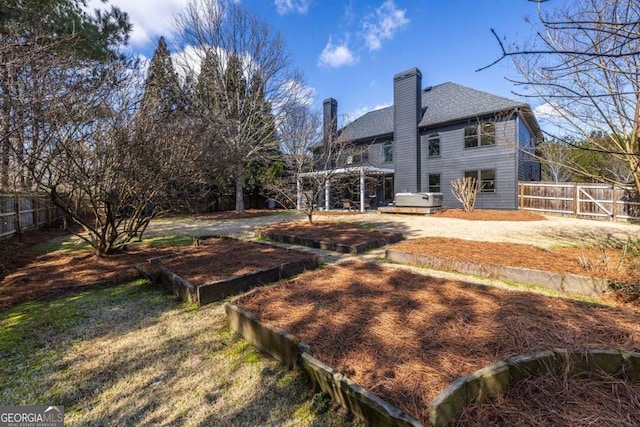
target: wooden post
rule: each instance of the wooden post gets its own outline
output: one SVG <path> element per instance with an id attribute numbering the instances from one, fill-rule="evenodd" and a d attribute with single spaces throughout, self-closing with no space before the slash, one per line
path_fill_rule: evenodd
<path id="1" fill-rule="evenodd" d="M 20 202 L 20 197 L 18 193 L 14 193 L 14 209 L 16 217 L 15 223 L 14 224 L 14 228 L 15 232 L 18 236 L 19 241 L 23 240 L 22 239 L 21 225 Z"/>
<path id="2" fill-rule="evenodd" d="M 579 206 L 579 199 L 578 184 L 574 182 L 573 195 L 573 210 L 574 218 L 577 218 L 578 214 Z"/>
<path id="3" fill-rule="evenodd" d="M 521 210 L 523 209 L 524 202 L 523 201 L 524 186 L 522 182 L 518 182 L 518 209 Z"/>
<path id="4" fill-rule="evenodd" d="M 612 198 L 613 202 L 612 211 L 612 221 L 616 222 L 617 212 L 617 203 L 618 193 L 617 189 L 615 185 L 612 185 Z"/>

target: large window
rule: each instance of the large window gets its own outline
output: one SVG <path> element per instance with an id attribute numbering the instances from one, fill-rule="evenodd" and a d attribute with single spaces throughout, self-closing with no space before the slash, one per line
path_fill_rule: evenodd
<path id="1" fill-rule="evenodd" d="M 429 192 L 441 192 L 440 178 L 441 178 L 440 174 L 429 174 L 428 177 L 428 184 Z"/>
<path id="2" fill-rule="evenodd" d="M 496 193 L 496 173 L 495 169 L 488 169 L 486 170 L 481 170 L 465 171 L 464 176 L 474 178 L 479 181 L 480 185 L 480 193 Z"/>
<path id="3" fill-rule="evenodd" d="M 438 133 L 433 133 L 428 136 L 427 142 L 428 150 L 428 157 L 436 157 L 440 156 L 440 138 Z"/>
<path id="4" fill-rule="evenodd" d="M 470 148 L 482 146 L 488 146 L 495 145 L 495 123 L 481 123 L 479 124 L 469 125 L 464 128 L 464 144 L 465 148 Z"/>
<path id="5" fill-rule="evenodd" d="M 392 142 L 388 141 L 390 142 L 385 142 L 382 147 L 382 160 L 384 163 L 388 163 L 393 162 L 393 146 Z"/>
<path id="6" fill-rule="evenodd" d="M 365 146 L 363 147 L 357 147 L 347 151 L 346 154 L 346 165 L 355 165 L 364 163 L 368 163 L 369 159 L 369 146 Z"/>

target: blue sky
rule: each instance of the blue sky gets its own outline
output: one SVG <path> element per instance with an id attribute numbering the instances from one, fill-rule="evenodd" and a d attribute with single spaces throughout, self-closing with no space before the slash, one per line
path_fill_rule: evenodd
<path id="1" fill-rule="evenodd" d="M 525 18 L 536 19 L 538 4 L 527 0 L 377 0 L 373 1 L 357 0 L 338 1 L 330 0 L 235 0 L 241 2 L 282 34 L 297 66 L 305 74 L 306 82 L 315 92 L 315 105 L 320 106 L 324 98 L 331 97 L 338 99 L 339 115 L 354 118 L 370 110 L 391 104 L 393 100 L 393 75 L 414 66 L 422 70 L 424 87 L 451 81 L 499 95 L 518 99 L 511 91 L 516 88 L 504 79 L 516 75 L 508 60 L 481 72 L 475 70 L 490 63 L 500 55 L 500 48 L 489 29 L 493 28 L 509 43 L 521 43 L 531 35 L 531 26 Z M 172 15 L 189 0 L 111 0 L 110 3 L 129 13 L 134 26 L 129 48 L 150 58 L 160 35 L 165 35 L 171 49 L 175 33 L 171 23 Z M 563 0 L 557 0 L 542 4 L 543 8 Z"/>

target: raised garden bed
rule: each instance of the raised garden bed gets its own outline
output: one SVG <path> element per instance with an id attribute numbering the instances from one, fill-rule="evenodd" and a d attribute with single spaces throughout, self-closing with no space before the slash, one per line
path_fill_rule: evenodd
<path id="1" fill-rule="evenodd" d="M 159 259 L 152 263 L 154 269 L 159 269 L 160 283 L 184 300 L 201 304 L 207 304 L 225 297 L 242 293 L 253 287 L 287 278 L 309 269 L 317 268 L 320 263 L 316 256 L 296 251 L 274 247 L 269 245 L 226 238 L 202 238 L 197 246 L 182 249 L 174 256 Z"/>
<path id="2" fill-rule="evenodd" d="M 263 288 L 236 300 L 239 307 L 253 314 L 261 321 L 282 329 L 308 343 L 315 358 L 426 425 L 429 421 L 429 404 L 458 378 L 469 375 L 481 368 L 517 355 L 559 348 L 575 351 L 602 348 L 613 348 L 623 351 L 635 351 L 640 348 L 640 314 L 637 310 L 584 303 L 534 294 L 472 285 L 461 282 L 430 278 L 402 270 L 355 262 L 299 276 L 294 280 Z M 589 396 L 583 396 L 583 400 L 588 407 Z"/>
<path id="3" fill-rule="evenodd" d="M 550 288 L 556 290 L 581 294 L 589 296 L 600 297 L 607 291 L 609 283 L 637 283 L 640 279 L 640 262 L 633 249 L 597 248 L 561 248 L 545 249 L 537 247 L 503 242 L 484 242 L 432 237 L 405 241 L 395 245 L 386 251 L 386 258 L 392 261 L 413 264 L 448 271 L 454 271 Z"/>
<path id="4" fill-rule="evenodd" d="M 356 254 L 397 242 L 402 239 L 402 233 L 369 230 L 359 224 L 336 222 L 331 221 L 311 224 L 303 222 L 285 223 L 275 224 L 258 230 L 257 235 L 262 238 L 279 242 L 293 244 L 345 253 Z"/>

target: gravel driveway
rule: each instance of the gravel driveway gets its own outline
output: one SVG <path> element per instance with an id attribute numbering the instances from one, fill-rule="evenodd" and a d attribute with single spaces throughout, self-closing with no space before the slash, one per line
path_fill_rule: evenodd
<path id="1" fill-rule="evenodd" d="M 626 223 L 588 220 L 549 216 L 543 221 L 474 221 L 428 216 L 382 214 L 374 212 L 355 215 L 317 216 L 314 221 L 338 220 L 343 221 L 375 223 L 380 230 L 400 231 L 408 238 L 436 236 L 482 241 L 521 243 L 544 247 L 563 245 L 578 245 L 593 244 L 599 242 L 607 244 L 620 244 L 629 240 L 636 241 L 640 240 L 640 225 Z M 295 213 L 286 213 L 246 219 L 223 220 L 158 219 L 151 223 L 146 234 L 149 237 L 163 235 L 185 234 L 193 236 L 220 235 L 242 238 L 252 238 L 256 229 L 275 222 L 304 221 L 306 216 Z"/>

